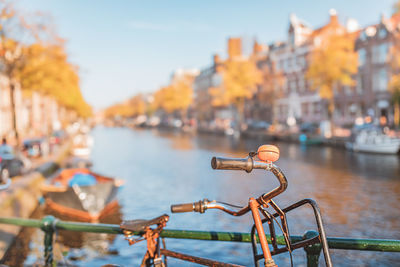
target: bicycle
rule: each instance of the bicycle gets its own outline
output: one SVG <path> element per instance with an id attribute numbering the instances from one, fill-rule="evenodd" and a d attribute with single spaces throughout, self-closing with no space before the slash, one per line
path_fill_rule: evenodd
<path id="1" fill-rule="evenodd" d="M 257 198 L 250 198 L 247 206 L 240 207 L 226 203 L 213 200 L 204 199 L 194 203 L 176 204 L 171 206 L 171 213 L 190 212 L 196 212 L 203 213 L 208 209 L 218 209 L 234 216 L 241 216 L 251 212 L 254 223 L 251 230 L 252 245 L 254 262 L 255 266 L 259 267 L 259 261 L 263 259 L 265 267 L 276 267 L 275 262 L 271 256 L 285 252 L 289 252 L 292 266 L 293 266 L 292 251 L 299 248 L 303 248 L 316 243 L 321 243 L 326 266 L 331 267 L 332 265 L 324 228 L 320 211 L 315 201 L 311 199 L 303 199 L 285 208 L 281 209 L 272 199 L 285 191 L 288 185 L 287 179 L 281 169 L 273 163 L 279 159 L 279 150 L 276 146 L 268 145 L 263 145 L 258 148 L 257 152 L 250 152 L 246 158 L 233 158 L 213 157 L 211 161 L 212 168 L 218 170 L 243 170 L 249 173 L 254 169 L 263 169 L 272 172 L 279 181 L 279 186 Z M 160 239 L 160 234 L 170 217 L 166 214 L 151 220 L 140 220 L 126 221 L 121 224 L 121 228 L 130 244 L 133 244 L 139 241 L 147 240 L 148 244 L 146 253 L 141 266 L 149 266 L 162 267 L 167 266 L 167 257 L 171 257 L 186 261 L 192 262 L 207 266 L 224 266 L 237 267 L 241 265 L 221 262 L 168 250 L 165 247 L 165 241 L 162 240 L 164 248 L 161 248 Z M 319 235 L 293 243 L 290 241 L 289 229 L 286 217 L 286 213 L 302 206 L 309 203 L 313 210 L 317 225 Z M 274 222 L 279 226 L 283 234 L 286 245 L 279 247 L 277 241 Z M 271 237 L 271 242 L 272 250 L 269 246 L 265 234 L 263 223 L 268 223 Z M 132 232 L 142 232 L 142 238 L 133 239 Z M 256 231 L 257 231 L 262 253 L 258 255 Z M 270 207 L 276 212 L 272 214 L 266 209 Z M 151 225 L 158 225 L 154 230 L 150 227 Z M 276 217 L 280 217 L 281 223 L 280 225 Z M 265 218 L 261 219 L 261 213 Z"/>

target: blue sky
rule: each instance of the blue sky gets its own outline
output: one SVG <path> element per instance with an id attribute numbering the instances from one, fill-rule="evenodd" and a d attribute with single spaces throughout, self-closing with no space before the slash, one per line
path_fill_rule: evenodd
<path id="1" fill-rule="evenodd" d="M 104 0 L 90 1 L 68 0 L 19 0 L 16 5 L 26 12 L 39 11 L 52 15 L 56 27 L 60 35 L 67 40 L 67 49 L 72 61 L 81 67 L 81 87 L 86 100 L 96 108 L 103 108 L 140 92 L 151 92 L 168 83 L 171 72 L 178 68 L 202 68 L 208 66 L 214 53 L 226 56 L 226 41 L 229 36 L 241 36 L 250 41 L 254 38 L 263 43 L 286 39 L 289 14 L 294 13 L 315 28 L 327 22 L 329 9 L 336 8 L 341 21 L 354 17 L 361 26 L 377 23 L 382 13 L 389 17 L 394 0 L 320 0 L 243 1 L 227 0 L 179 1 L 110 1 Z"/>

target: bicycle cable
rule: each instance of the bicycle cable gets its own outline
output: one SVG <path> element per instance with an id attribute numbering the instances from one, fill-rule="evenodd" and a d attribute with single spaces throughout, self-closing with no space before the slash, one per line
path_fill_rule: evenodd
<path id="1" fill-rule="evenodd" d="M 281 225 L 278 221 L 274 216 L 273 217 L 269 211 L 264 208 L 262 210 L 267 213 L 270 217 L 272 217 L 281 230 L 283 234 L 283 236 L 285 240 L 286 246 L 288 250 L 290 256 L 291 266 L 291 267 L 295 266 L 293 264 L 293 260 L 292 251 L 289 244 L 289 238 L 284 231 Z"/>
<path id="2" fill-rule="evenodd" d="M 240 206 L 224 202 L 220 201 L 215 201 L 218 203 L 226 205 L 232 207 L 242 209 L 243 207 L 244 206 Z"/>

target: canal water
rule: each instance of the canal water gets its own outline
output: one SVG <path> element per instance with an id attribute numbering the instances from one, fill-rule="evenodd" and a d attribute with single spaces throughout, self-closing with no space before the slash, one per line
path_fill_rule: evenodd
<path id="1" fill-rule="evenodd" d="M 250 196 L 257 197 L 275 187 L 278 183 L 272 174 L 259 170 L 248 174 L 244 172 L 211 170 L 210 161 L 213 156 L 245 157 L 249 151 L 255 151 L 265 140 L 237 140 L 226 137 L 210 135 L 194 135 L 154 130 L 134 130 L 126 128 L 113 128 L 97 127 L 92 132 L 95 142 L 91 157 L 94 171 L 107 175 L 124 179 L 126 183 L 118 195 L 123 219 L 153 218 L 164 213 L 171 215 L 167 228 L 174 229 L 248 232 L 251 226 L 251 214 L 240 217 L 233 217 L 217 210 L 208 210 L 205 214 L 194 213 L 170 214 L 170 204 L 197 201 L 204 198 L 214 199 L 244 206 Z M 399 156 L 362 154 L 351 153 L 338 148 L 311 146 L 305 147 L 294 144 L 277 143 L 281 151 L 281 156 L 277 163 L 287 176 L 289 183 L 288 190 L 275 199 L 279 206 L 284 207 L 303 198 L 314 198 L 321 208 L 328 236 L 362 238 L 400 239 L 400 161 Z M 55 257 L 61 261 L 72 263 L 76 266 L 100 266 L 107 263 L 119 264 L 123 266 L 138 266 L 145 251 L 145 242 L 130 247 L 122 236 L 110 237 L 106 235 L 89 235 L 84 238 L 83 245 L 72 247 L 59 242 L 54 246 Z M 237 243 L 167 239 L 168 248 L 191 254 L 249 266 L 253 264 L 250 243 Z M 400 254 L 390 253 L 331 250 L 334 266 L 400 266 Z M 311 209 L 306 207 L 288 214 L 289 225 L 292 235 L 302 235 L 305 231 L 316 229 Z M 33 266 L 42 256 L 43 233 L 36 231 L 30 244 L 30 252 L 25 262 L 25 266 Z M 305 252 L 301 249 L 293 253 L 294 266 L 305 266 Z M 289 256 L 285 254 L 275 258 L 279 266 L 290 266 Z M 195 266 L 170 259 L 169 266 Z"/>

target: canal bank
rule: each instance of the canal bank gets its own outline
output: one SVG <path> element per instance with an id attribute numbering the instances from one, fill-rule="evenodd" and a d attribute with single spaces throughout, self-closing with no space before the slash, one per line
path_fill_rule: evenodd
<path id="1" fill-rule="evenodd" d="M 70 149 L 70 143 L 67 142 L 53 155 L 48 158 L 32 171 L 22 176 L 14 177 L 10 188 L 0 193 L 0 204 L 1 216 L 25 218 L 30 218 L 34 212 L 38 205 L 41 194 L 40 188 L 45 179 L 58 170 L 62 162 L 64 161 L 68 154 Z M 0 230 L 0 261 L 1 263 L 6 256 L 8 251 L 16 241 L 17 237 L 21 231 L 21 226 L 3 225 Z"/>
<path id="2" fill-rule="evenodd" d="M 250 139 L 268 142 L 282 142 L 306 145 L 319 145 L 324 146 L 335 147 L 345 149 L 345 144 L 350 141 L 350 136 L 335 136 L 328 138 L 323 137 L 318 135 L 310 136 L 300 133 L 272 133 L 267 130 L 262 130 L 248 129 L 240 132 L 239 138 Z M 211 129 L 201 128 L 186 130 L 182 127 L 183 128 L 160 126 L 155 127 L 131 127 L 135 130 L 152 129 L 161 131 L 188 134 L 194 135 L 195 134 L 206 134 L 218 136 L 224 136 L 228 138 L 235 135 L 227 135 L 225 130 L 221 129 Z M 306 136 L 306 140 L 305 138 L 301 136 Z"/>

